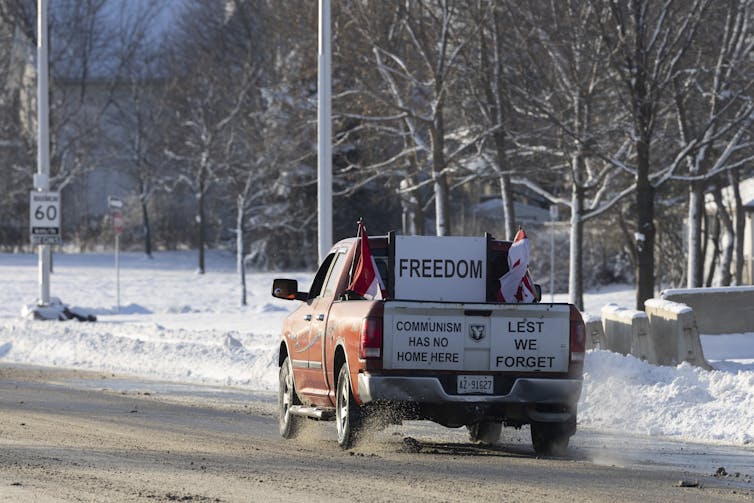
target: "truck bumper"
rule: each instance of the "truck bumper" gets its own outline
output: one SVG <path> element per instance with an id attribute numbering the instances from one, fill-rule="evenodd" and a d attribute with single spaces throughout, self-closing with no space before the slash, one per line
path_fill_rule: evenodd
<path id="1" fill-rule="evenodd" d="M 421 404 L 514 406 L 523 406 L 527 411 L 526 415 L 530 420 L 545 421 L 562 420 L 570 414 L 538 412 L 539 406 L 556 405 L 567 405 L 575 407 L 582 389 L 582 380 L 575 379 L 518 378 L 507 395 L 467 395 L 447 394 L 438 379 L 431 377 L 379 376 L 368 374 L 358 374 L 358 388 L 361 401 L 365 403 L 382 401 Z"/>

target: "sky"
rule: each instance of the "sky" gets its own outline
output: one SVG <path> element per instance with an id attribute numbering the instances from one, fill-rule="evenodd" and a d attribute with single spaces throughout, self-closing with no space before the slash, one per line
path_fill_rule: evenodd
<path id="1" fill-rule="evenodd" d="M 22 308 L 38 297 L 37 256 L 29 254 L 0 254 L 0 362 L 101 371 L 140 378 L 238 388 L 272 396 L 277 388 L 277 344 L 282 320 L 298 303 L 271 298 L 269 293 L 273 277 L 292 277 L 306 289 L 314 273 L 250 273 L 248 306 L 241 306 L 241 283 L 235 271 L 235 256 L 228 252 L 212 251 L 208 254 L 206 275 L 196 274 L 196 252 L 158 252 L 151 261 L 141 253 L 120 253 L 120 310 L 117 305 L 115 259 L 111 253 L 55 254 L 50 293 L 70 306 L 98 316 L 94 323 L 29 321 L 21 316 Z M 597 349 L 586 354 L 584 385 L 578 412 L 579 428 L 602 432 L 617 431 L 650 437 L 739 446 L 754 446 L 754 333 L 701 337 L 705 355 L 716 370 L 707 371 L 685 364 L 674 367 L 655 367 L 635 358 Z M 595 316 L 608 302 L 632 308 L 636 294 L 629 284 L 586 290 L 584 311 Z M 565 302 L 568 296 L 559 293 L 554 301 Z"/>

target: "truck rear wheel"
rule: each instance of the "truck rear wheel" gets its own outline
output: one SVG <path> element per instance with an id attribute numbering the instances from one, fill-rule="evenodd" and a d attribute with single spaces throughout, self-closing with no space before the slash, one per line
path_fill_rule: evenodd
<path id="1" fill-rule="evenodd" d="M 535 422 L 531 423 L 531 431 L 532 445 L 535 451 L 538 455 L 553 456 L 560 456 L 565 454 L 567 450 L 570 438 L 573 434 L 575 429 L 575 421 L 559 423 L 545 423 Z"/>
<path id="2" fill-rule="evenodd" d="M 295 437 L 301 425 L 302 418 L 293 415 L 290 411 L 291 406 L 300 404 L 295 389 L 291 364 L 290 360 L 287 356 L 279 370 L 278 410 L 279 416 L 279 430 L 282 437 L 287 439 Z"/>
<path id="3" fill-rule="evenodd" d="M 470 440 L 474 442 L 480 442 L 491 445 L 497 443 L 500 437 L 502 429 L 502 422 L 484 421 L 471 425 L 467 425 Z"/>
<path id="4" fill-rule="evenodd" d="M 350 448 L 355 442 L 358 436 L 362 421 L 361 412 L 360 407 L 356 403 L 351 388 L 350 376 L 347 364 L 343 364 L 338 375 L 336 397 L 336 420 L 338 443 L 341 448 L 346 449 Z"/>

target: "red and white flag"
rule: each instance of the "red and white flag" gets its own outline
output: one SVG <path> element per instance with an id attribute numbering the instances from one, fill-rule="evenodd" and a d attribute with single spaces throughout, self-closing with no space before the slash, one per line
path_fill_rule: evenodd
<path id="1" fill-rule="evenodd" d="M 500 278 L 500 291 L 503 302 L 512 303 L 533 303 L 535 300 L 534 288 L 527 273 L 530 251 L 529 241 L 522 228 L 517 233 L 511 246 L 508 252 L 508 257 L 509 271 Z"/>
<path id="2" fill-rule="evenodd" d="M 357 239 L 360 238 L 360 250 L 357 264 L 350 284 L 348 289 L 356 293 L 365 298 L 373 300 L 380 300 L 384 298 L 383 291 L 385 287 L 380 275 L 368 243 L 368 238 L 362 221 L 359 220 Z"/>

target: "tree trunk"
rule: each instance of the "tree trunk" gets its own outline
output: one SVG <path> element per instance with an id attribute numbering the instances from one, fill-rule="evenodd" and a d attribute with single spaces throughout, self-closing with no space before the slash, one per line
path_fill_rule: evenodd
<path id="1" fill-rule="evenodd" d="M 448 188 L 446 176 L 444 172 L 445 165 L 444 156 L 444 128 L 442 115 L 439 111 L 430 133 L 432 141 L 432 176 L 434 184 L 436 223 L 436 236 L 446 236 L 451 235 L 450 219 L 448 197 Z"/>
<path id="2" fill-rule="evenodd" d="M 450 232 L 447 191 L 448 192 L 447 182 L 444 174 L 433 171 L 435 201 L 436 223 L 436 236 L 445 236 L 450 235 Z"/>
<path id="3" fill-rule="evenodd" d="M 408 175 L 400 183 L 401 194 L 400 192 L 402 211 L 402 230 L 405 235 L 419 235 L 423 234 L 423 224 L 421 216 L 422 212 L 418 197 L 418 193 L 415 191 L 407 192 L 402 192 L 406 189 L 415 185 L 415 181 L 412 176 Z M 408 172 L 413 171 L 409 165 Z"/>
<path id="4" fill-rule="evenodd" d="M 735 205 L 735 233 L 735 279 L 736 285 L 742 285 L 744 280 L 743 276 L 744 262 L 744 244 L 745 222 L 745 216 L 739 184 L 739 170 L 729 170 L 728 175 L 730 186 L 733 192 Z"/>
<path id="5" fill-rule="evenodd" d="M 247 303 L 247 288 L 246 277 L 245 264 L 242 262 L 240 275 L 241 277 L 241 305 L 246 307 Z"/>
<path id="6" fill-rule="evenodd" d="M 517 229 L 515 224 L 516 220 L 512 192 L 512 186 L 510 176 L 505 174 L 499 176 L 499 180 L 502 202 L 504 218 L 505 231 L 507 235 L 506 239 L 511 240 L 514 238 Z"/>
<path id="7" fill-rule="evenodd" d="M 147 202 L 142 198 L 140 198 L 141 204 L 142 216 L 144 232 L 144 241 L 145 253 L 148 258 L 152 258 L 151 227 L 149 219 L 148 212 Z"/>
<path id="8" fill-rule="evenodd" d="M 497 160 L 497 169 L 503 209 L 505 239 L 513 240 L 517 230 L 510 178 L 508 160 L 505 149 L 506 137 L 506 130 L 503 126 L 507 113 L 507 98 L 504 91 L 506 86 L 503 76 L 503 67 L 504 49 L 500 43 L 501 36 L 500 32 L 501 28 L 498 11 L 496 8 L 493 12 L 492 31 L 493 51 L 490 55 L 484 28 L 479 31 L 479 42 L 481 66 L 485 71 L 482 77 L 482 85 L 487 103 L 486 107 L 494 125 L 499 127 L 493 134 L 493 138 Z"/>
<path id="9" fill-rule="evenodd" d="M 505 231 L 506 234 L 505 239 L 512 240 L 517 230 L 515 212 L 510 175 L 508 175 L 508 160 L 505 151 L 505 132 L 496 132 L 494 135 L 499 176 L 498 177 L 502 201 Z"/>
<path id="10" fill-rule="evenodd" d="M 706 281 L 705 281 L 704 285 L 698 285 L 701 286 L 711 287 L 714 277 L 717 263 L 720 252 L 720 221 L 716 216 L 712 225 L 711 239 L 713 246 L 712 255 Z"/>
<path id="11" fill-rule="evenodd" d="M 243 198 L 239 195 L 236 202 L 237 204 L 236 227 L 235 231 L 236 235 L 236 251 L 237 273 L 242 274 L 243 265 L 244 241 L 243 216 L 244 215 L 243 206 Z"/>
<path id="12" fill-rule="evenodd" d="M 710 220 L 705 213 L 704 217 L 702 220 L 703 225 L 703 229 L 701 239 L 702 244 L 701 257 L 706 258 L 708 254 L 709 244 L 713 237 L 710 232 Z M 701 262 L 704 263 L 704 258 Z"/>
<path id="13" fill-rule="evenodd" d="M 582 262 L 583 256 L 582 252 L 583 248 L 583 223 L 582 216 L 584 201 L 584 190 L 575 183 L 572 186 L 571 221 L 571 230 L 569 265 L 569 302 L 575 305 L 578 309 L 583 311 L 583 273 Z"/>
<path id="14" fill-rule="evenodd" d="M 244 254 L 245 256 L 244 241 L 244 202 L 243 197 L 239 196 L 237 198 L 236 236 L 236 246 L 237 272 L 240 276 L 241 288 L 241 306 L 247 306 L 247 293 L 245 267 Z"/>
<path id="15" fill-rule="evenodd" d="M 721 189 L 717 187 L 714 192 L 714 197 L 717 208 L 717 213 L 725 231 L 723 242 L 722 254 L 720 261 L 720 286 L 730 286 L 732 281 L 732 274 L 731 269 L 735 239 L 735 235 L 734 224 L 723 202 Z"/>
<path id="16" fill-rule="evenodd" d="M 626 244 L 625 248 L 631 265 L 635 270 L 638 269 L 638 253 L 634 238 L 631 234 L 623 211 L 618 211 L 618 224 Z"/>
<path id="17" fill-rule="evenodd" d="M 635 245 L 637 253 L 637 287 L 636 310 L 644 310 L 644 302 L 654 296 L 654 257 L 655 227 L 653 222 L 654 214 L 654 190 L 649 179 L 650 160 L 649 155 L 649 141 L 645 139 L 638 139 L 637 146 L 637 230 Z M 640 131 L 647 129 L 639 127 Z"/>
<path id="18" fill-rule="evenodd" d="M 197 212 L 198 242 L 198 269 L 197 271 L 200 275 L 205 273 L 205 244 L 206 240 L 204 214 L 204 192 L 200 189 L 197 195 L 198 210 Z"/>
<path id="19" fill-rule="evenodd" d="M 692 182 L 689 187 L 688 218 L 688 246 L 687 269 L 687 288 L 701 287 L 703 282 L 704 258 L 702 251 L 703 246 L 701 240 L 701 235 L 702 219 L 704 215 L 704 200 L 703 185 L 699 182 Z"/>

